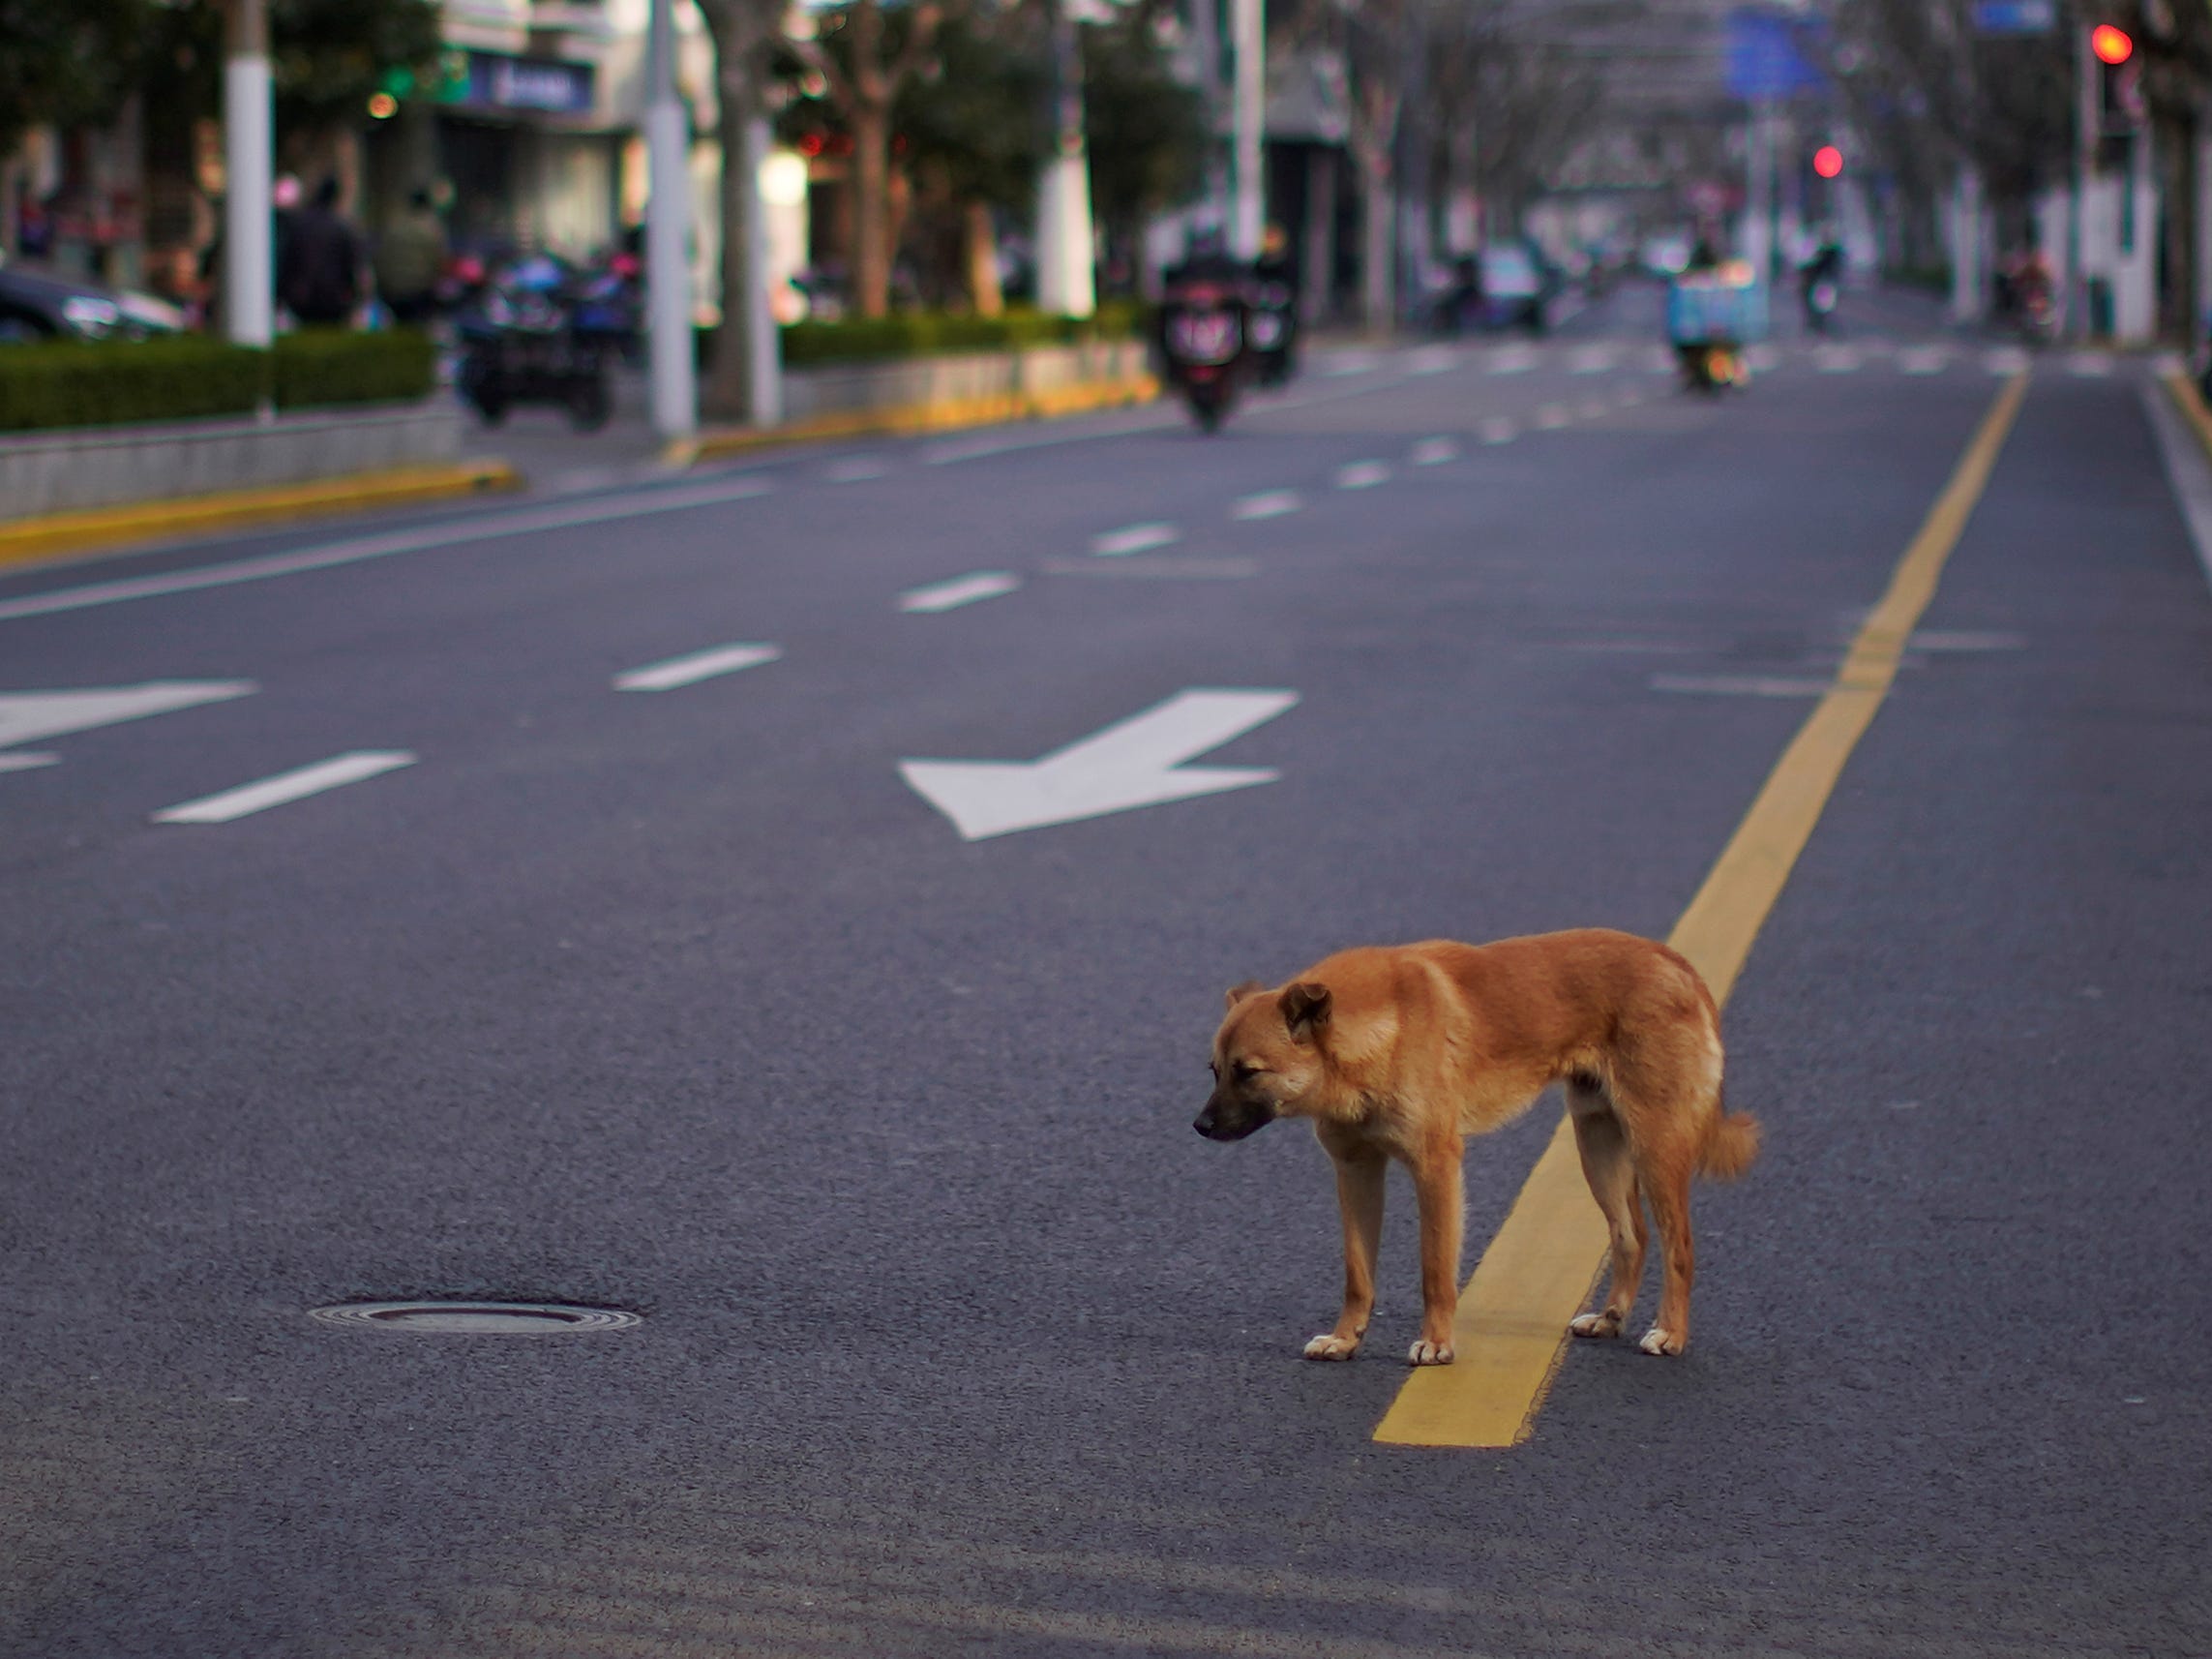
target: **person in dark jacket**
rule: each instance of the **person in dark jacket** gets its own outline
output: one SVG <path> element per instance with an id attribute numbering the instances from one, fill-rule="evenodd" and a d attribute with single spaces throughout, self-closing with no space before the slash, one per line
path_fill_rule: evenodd
<path id="1" fill-rule="evenodd" d="M 347 326 L 363 296 L 363 245 L 359 235 L 338 211 L 339 184 L 334 177 L 320 184 L 310 206 L 295 211 L 278 259 L 276 277 L 277 297 L 303 326 Z"/>

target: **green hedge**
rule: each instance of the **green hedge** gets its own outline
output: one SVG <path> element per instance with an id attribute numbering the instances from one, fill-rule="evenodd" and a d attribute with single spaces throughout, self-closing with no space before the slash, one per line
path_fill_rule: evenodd
<path id="1" fill-rule="evenodd" d="M 1029 311 L 1011 311 L 999 317 L 931 313 L 897 313 L 882 318 L 855 318 L 834 321 L 801 321 L 781 330 L 783 363 L 791 368 L 1067 344 L 1080 341 L 1127 339 L 1141 333 L 1145 308 L 1127 301 L 1103 305 L 1091 318 L 1079 319 Z"/>
<path id="2" fill-rule="evenodd" d="M 434 388 L 435 345 L 419 331 L 396 330 L 362 334 L 312 331 L 284 336 L 266 352 L 198 336 L 140 342 L 61 343 L 0 347 L 0 432 L 141 423 L 252 413 L 266 396 L 281 409 L 420 400 Z"/>

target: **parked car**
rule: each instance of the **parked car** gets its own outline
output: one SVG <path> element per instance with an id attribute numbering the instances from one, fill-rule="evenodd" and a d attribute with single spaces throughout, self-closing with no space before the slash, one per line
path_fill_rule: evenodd
<path id="1" fill-rule="evenodd" d="M 188 322 L 181 310 L 150 294 L 119 289 L 47 266 L 19 260 L 0 262 L 0 345 L 59 339 L 92 341 L 115 338 L 139 339 L 181 332 Z"/>
<path id="2" fill-rule="evenodd" d="M 1488 246 L 1480 255 L 1481 294 L 1487 326 L 1495 328 L 1520 327 L 1539 335 L 1545 329 L 1545 306 L 1557 284 L 1527 247 L 1510 243 Z"/>

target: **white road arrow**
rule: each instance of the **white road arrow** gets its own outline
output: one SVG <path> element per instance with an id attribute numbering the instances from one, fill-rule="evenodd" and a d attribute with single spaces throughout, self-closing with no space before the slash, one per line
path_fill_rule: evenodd
<path id="1" fill-rule="evenodd" d="M 1270 769 L 1185 768 L 1181 764 L 1229 741 L 1297 705 L 1300 696 L 1292 691 L 1193 689 L 1033 762 L 902 760 L 899 770 L 909 784 L 946 816 L 969 841 L 1270 782 L 1280 774 Z"/>
<path id="2" fill-rule="evenodd" d="M 11 693 L 0 693 L 0 749 L 37 739 L 253 694 L 258 687 L 252 681 L 160 681 L 135 686 Z M 0 769 L 20 769 L 21 756 Z"/>

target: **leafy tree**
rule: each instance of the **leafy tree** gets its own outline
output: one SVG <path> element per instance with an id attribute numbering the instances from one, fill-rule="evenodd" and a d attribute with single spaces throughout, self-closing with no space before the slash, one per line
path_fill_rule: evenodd
<path id="1" fill-rule="evenodd" d="M 1202 95 L 1177 78 L 1151 20 L 1142 8 L 1132 8 L 1108 22 L 1085 26 L 1081 35 L 1085 73 L 1084 103 L 1093 210 L 1112 249 L 1133 269 L 1147 221 L 1195 198 L 1204 185 L 1206 156 L 1211 142 Z"/>
<path id="2" fill-rule="evenodd" d="M 135 82 L 141 42 L 150 21 L 151 0 L 0 0 L 0 158 L 12 154 L 30 128 L 48 123 L 63 125 L 102 121 L 112 116 Z"/>

